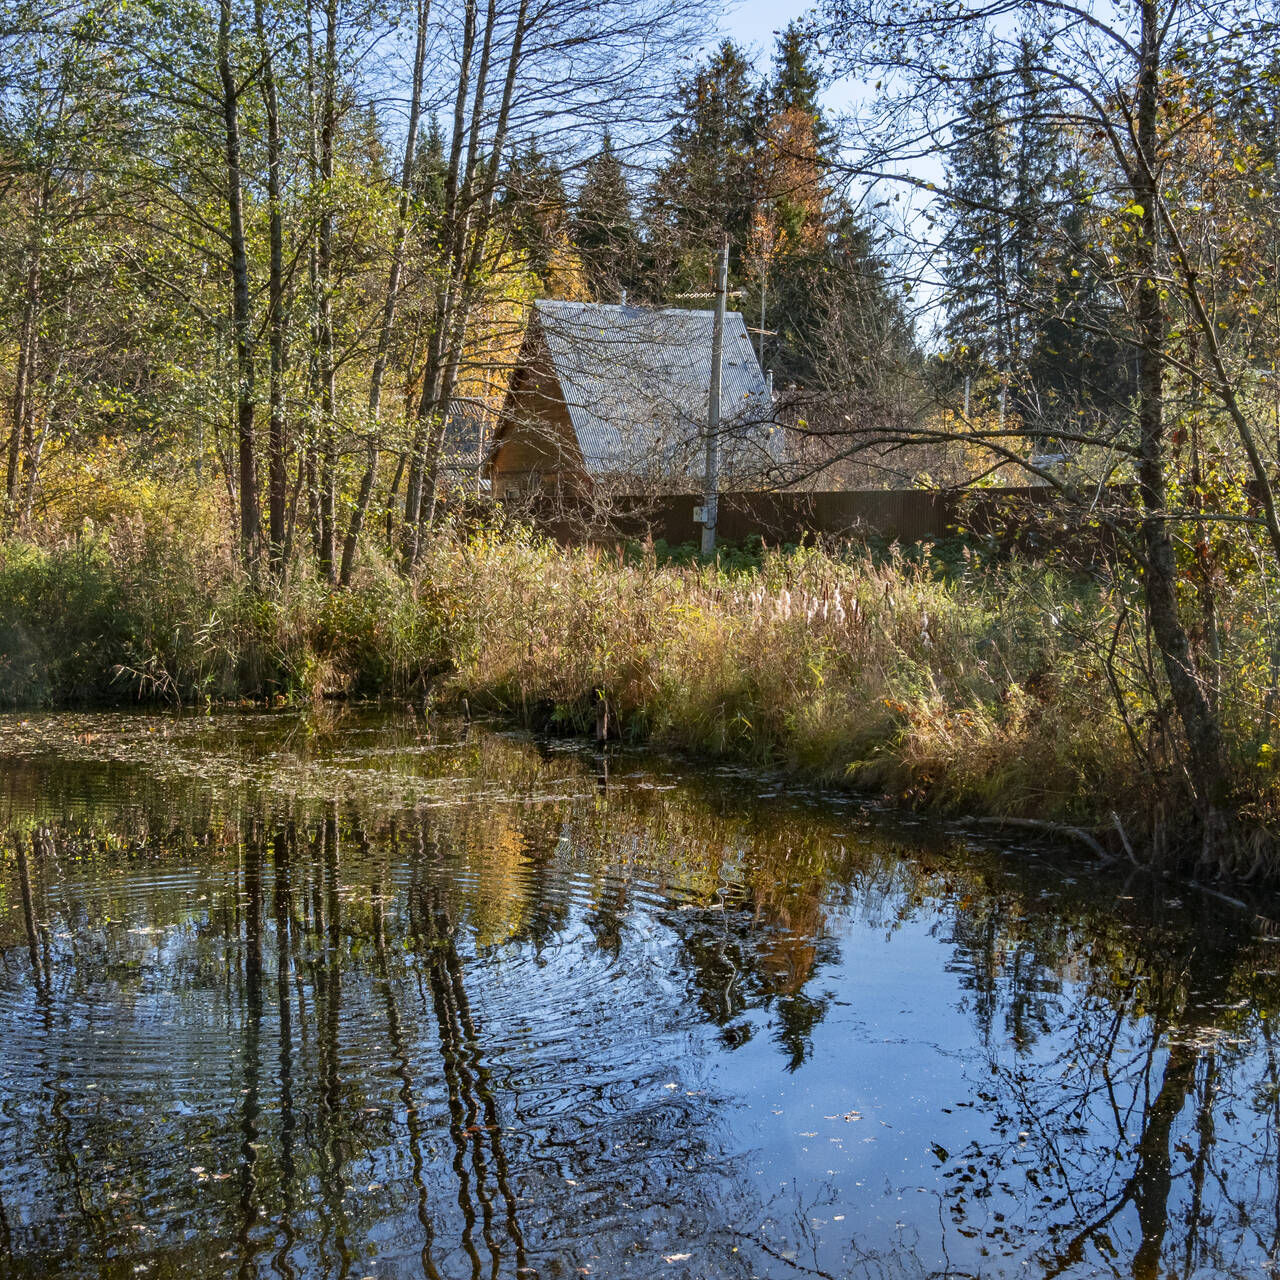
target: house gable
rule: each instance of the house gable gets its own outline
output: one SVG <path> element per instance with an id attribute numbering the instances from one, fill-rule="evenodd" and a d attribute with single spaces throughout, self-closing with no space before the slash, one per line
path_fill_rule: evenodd
<path id="1" fill-rule="evenodd" d="M 536 302 L 502 411 L 490 466 L 496 494 L 509 486 L 524 488 L 553 474 L 559 483 L 589 485 L 608 480 L 616 484 L 688 488 L 701 476 L 711 371 L 713 312 L 552 301 Z M 739 480 L 768 473 L 780 459 L 781 431 L 773 423 L 773 402 L 740 313 L 728 313 L 725 323 L 722 370 L 721 452 L 723 473 Z"/>

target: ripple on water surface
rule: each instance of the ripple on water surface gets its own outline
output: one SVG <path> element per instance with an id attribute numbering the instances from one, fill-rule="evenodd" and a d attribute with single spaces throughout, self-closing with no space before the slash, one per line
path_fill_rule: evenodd
<path id="1" fill-rule="evenodd" d="M 179 722 L 132 716 L 0 722 L 7 821 L 0 875 L 0 1273 L 8 1275 L 607 1276 L 1253 1275 L 1278 1260 L 1276 1159 L 1280 1102 L 1270 1028 L 1277 1004 L 1276 947 L 1249 913 L 1035 859 L 914 835 L 748 778 L 682 776 L 658 760 L 615 760 L 478 730 L 431 733 L 416 719 L 337 712 L 317 719 L 253 716 Z"/>

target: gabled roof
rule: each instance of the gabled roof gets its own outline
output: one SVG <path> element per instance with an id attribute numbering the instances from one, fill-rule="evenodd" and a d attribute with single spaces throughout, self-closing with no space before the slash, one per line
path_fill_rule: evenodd
<path id="1" fill-rule="evenodd" d="M 651 309 L 624 305 L 555 301 L 535 302 L 535 320 L 563 395 L 587 471 L 592 474 L 701 473 L 702 432 L 707 418 L 714 314 L 711 310 Z M 721 421 L 723 465 L 726 471 L 762 470 L 781 459 L 782 431 L 772 426 L 772 399 L 741 314 L 729 311 L 725 319 L 722 368 Z"/>

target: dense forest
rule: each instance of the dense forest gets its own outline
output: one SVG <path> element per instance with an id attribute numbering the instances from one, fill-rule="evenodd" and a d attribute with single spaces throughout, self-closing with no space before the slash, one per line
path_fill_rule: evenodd
<path id="1" fill-rule="evenodd" d="M 1100 7 L 834 0 L 778 33 L 768 60 L 706 36 L 717 16 L 699 0 L 431 0 L 380 6 L 359 0 L 0 5 L 0 422 L 5 490 L 3 697 L 18 702 L 101 695 L 103 685 L 136 693 L 285 695 L 335 685 L 422 688 L 469 661 L 494 614 L 462 584 L 511 572 L 560 573 L 523 550 L 497 552 L 502 570 L 457 567 L 459 488 L 479 507 L 475 469 L 461 485 L 447 435 L 456 404 L 500 405 L 534 298 L 707 307 L 718 246 L 728 240 L 730 292 L 776 385 L 790 452 L 774 484 L 1035 485 L 1055 499 L 1022 518 L 1020 545 L 1039 549 L 1026 578 L 974 578 L 989 548 L 965 545 L 963 566 L 902 588 L 926 643 L 957 571 L 997 632 L 1015 595 L 1025 627 L 1009 653 L 960 627 L 953 662 L 898 640 L 848 679 L 890 716 L 876 739 L 930 795 L 1017 815 L 1086 814 L 1160 848 L 1183 805 L 1208 863 L 1222 836 L 1245 868 L 1258 866 L 1272 807 L 1280 636 L 1276 620 L 1280 527 L 1273 491 L 1280 455 L 1280 25 L 1270 4 L 1210 13 L 1177 0 Z M 1009 789 L 937 785 L 973 753 L 950 733 L 965 715 L 1011 752 L 1054 734 L 1055 763 Z M 572 722 L 623 679 L 612 648 L 589 670 L 549 661 L 534 696 Z M 729 751 L 739 713 L 752 751 L 775 755 L 804 738 L 794 717 L 761 729 L 772 693 L 749 680 L 750 718 L 721 697 L 708 741 Z M 707 609 L 743 608 L 791 623 L 791 570 L 780 564 L 768 589 L 726 595 L 697 578 Z M 870 758 L 853 728 L 803 757 L 820 771 L 855 774 Z M 841 560 L 820 597 L 824 625 L 857 594 Z M 585 624 L 543 616 L 552 652 Z M 307 616 L 308 640 L 292 650 L 282 631 Z M 395 643 L 372 632 L 394 615 L 404 624 Z M 636 732 L 658 719 L 637 693 Z M 597 569 L 566 569 L 570 595 Z M 1063 747 L 1063 723 L 1091 741 Z M 360 608 L 371 633 L 349 634 Z"/>

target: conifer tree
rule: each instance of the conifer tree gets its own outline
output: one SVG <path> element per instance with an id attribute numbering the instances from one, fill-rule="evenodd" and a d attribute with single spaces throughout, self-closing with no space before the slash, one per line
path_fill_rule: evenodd
<path id="1" fill-rule="evenodd" d="M 948 160 L 948 187 L 956 196 L 943 243 L 946 259 L 944 273 L 949 292 L 947 330 L 965 374 L 986 380 L 994 399 L 1005 409 L 1009 390 L 1024 411 L 1044 403 L 1037 378 L 1045 373 L 1046 326 L 1052 317 L 1037 300 L 1044 294 L 1039 284 L 1051 267 L 1061 191 L 1063 142 L 1045 88 L 1035 70 L 1031 48 L 1025 45 L 1017 76 L 1012 81 L 979 71 L 967 82 Z M 994 66 L 994 54 L 987 52 L 988 65 Z"/>
<path id="2" fill-rule="evenodd" d="M 523 151 L 511 158 L 504 179 L 503 209 L 510 220 L 512 241 L 531 271 L 545 283 L 565 242 L 568 228 L 569 204 L 562 170 L 559 164 L 542 150 L 536 139 L 530 139 Z"/>
<path id="3" fill-rule="evenodd" d="M 571 237 L 588 277 L 593 294 L 599 300 L 612 301 L 625 289 L 635 287 L 638 247 L 638 237 L 632 199 L 624 166 L 613 145 L 611 136 L 607 130 L 603 137 L 600 153 L 587 162 L 574 202 L 571 223 Z"/>
<path id="4" fill-rule="evenodd" d="M 743 51 L 727 39 L 712 58 L 681 85 L 672 132 L 670 157 L 658 175 L 651 192 L 646 213 L 651 268 L 659 293 L 706 286 L 708 265 L 724 235 L 729 237 L 731 251 L 731 274 L 736 277 L 755 207 L 761 127 L 758 87 L 753 81 L 753 68 Z"/>
<path id="5" fill-rule="evenodd" d="M 777 37 L 769 96 L 775 110 L 799 109 L 814 115 L 819 114 L 820 77 L 812 62 L 812 46 L 799 23 L 792 19 Z"/>
<path id="6" fill-rule="evenodd" d="M 443 135 L 437 114 L 433 112 L 420 132 L 420 138 L 415 154 L 413 185 L 412 191 L 415 199 L 429 209 L 442 209 L 444 204 L 444 192 L 447 169 L 447 160 Z"/>

